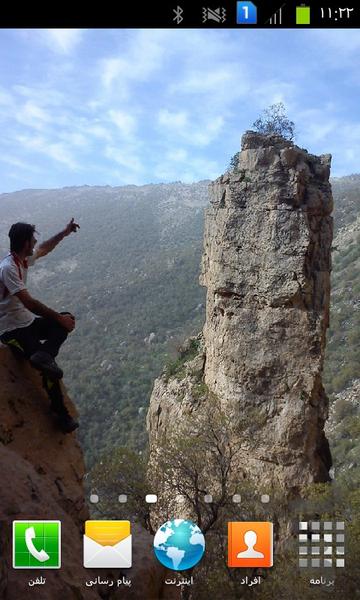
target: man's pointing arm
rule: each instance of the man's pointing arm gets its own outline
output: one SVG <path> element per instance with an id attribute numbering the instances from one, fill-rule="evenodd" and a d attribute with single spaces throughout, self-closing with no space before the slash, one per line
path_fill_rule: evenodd
<path id="1" fill-rule="evenodd" d="M 58 244 L 62 240 L 73 232 L 76 232 L 78 228 L 81 228 L 78 224 L 74 222 L 74 218 L 72 218 L 65 228 L 65 229 L 60 232 L 48 240 L 41 243 L 35 251 L 34 254 L 37 259 L 46 255 L 54 249 Z"/>

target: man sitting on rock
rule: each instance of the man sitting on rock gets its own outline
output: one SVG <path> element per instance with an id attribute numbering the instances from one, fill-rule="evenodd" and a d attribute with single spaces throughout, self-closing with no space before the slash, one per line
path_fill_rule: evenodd
<path id="1" fill-rule="evenodd" d="M 10 244 L 10 253 L 0 263 L 0 340 L 14 351 L 29 359 L 33 367 L 41 371 L 43 378 L 43 384 L 51 401 L 51 407 L 56 414 L 61 428 L 64 433 L 70 433 L 78 427 L 78 423 L 70 416 L 65 405 L 59 381 L 64 374 L 55 360 L 61 346 L 71 331 L 75 328 L 75 317 L 69 312 L 58 313 L 32 297 L 26 287 L 28 267 L 33 265 L 36 260 L 52 251 L 63 238 L 76 231 L 79 226 L 72 218 L 65 229 L 50 239 L 44 242 L 34 251 L 37 241 L 34 235 L 36 233 L 34 225 L 19 222 L 12 225 L 9 232 Z"/>

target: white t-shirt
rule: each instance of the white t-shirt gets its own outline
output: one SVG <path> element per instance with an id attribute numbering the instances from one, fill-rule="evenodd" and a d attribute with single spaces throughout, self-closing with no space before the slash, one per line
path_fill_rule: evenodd
<path id="1" fill-rule="evenodd" d="M 17 265 L 13 256 L 10 254 L 0 262 L 0 335 L 18 328 L 29 326 L 35 320 L 35 315 L 27 309 L 18 297 L 13 295 L 20 291 L 26 289 L 27 269 L 21 264 Z M 35 261 L 35 257 L 33 256 L 28 258 L 28 266 L 32 266 Z M 21 278 L 19 272 L 19 268 L 21 273 Z"/>

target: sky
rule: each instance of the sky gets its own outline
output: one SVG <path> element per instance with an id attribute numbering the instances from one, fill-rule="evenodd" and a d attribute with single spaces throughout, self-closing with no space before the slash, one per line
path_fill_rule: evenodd
<path id="1" fill-rule="evenodd" d="M 30 188 L 55 188 L 84 185 L 109 185 L 113 186 L 180 181 L 188 183 L 217 177 L 226 170 L 232 155 L 240 149 L 241 136 L 270 104 L 282 101 L 286 105 L 288 117 L 295 122 L 297 144 L 315 154 L 329 153 L 333 154 L 332 175 L 337 177 L 359 172 L 360 140 L 360 71 L 359 67 L 360 37 L 358 30 L 329 30 L 159 29 L 82 29 L 1 29 L 0 37 L 0 193 Z"/>

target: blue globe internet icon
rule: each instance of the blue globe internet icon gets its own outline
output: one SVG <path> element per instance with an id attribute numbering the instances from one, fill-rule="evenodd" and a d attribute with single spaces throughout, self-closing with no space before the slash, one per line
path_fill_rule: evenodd
<path id="1" fill-rule="evenodd" d="M 159 527 L 154 538 L 154 551 L 157 558 L 162 565 L 169 569 L 179 571 L 188 569 L 194 567 L 201 559 L 205 550 L 205 538 L 199 527 L 194 523 L 190 521 L 182 519 L 174 519 L 165 523 Z"/>

